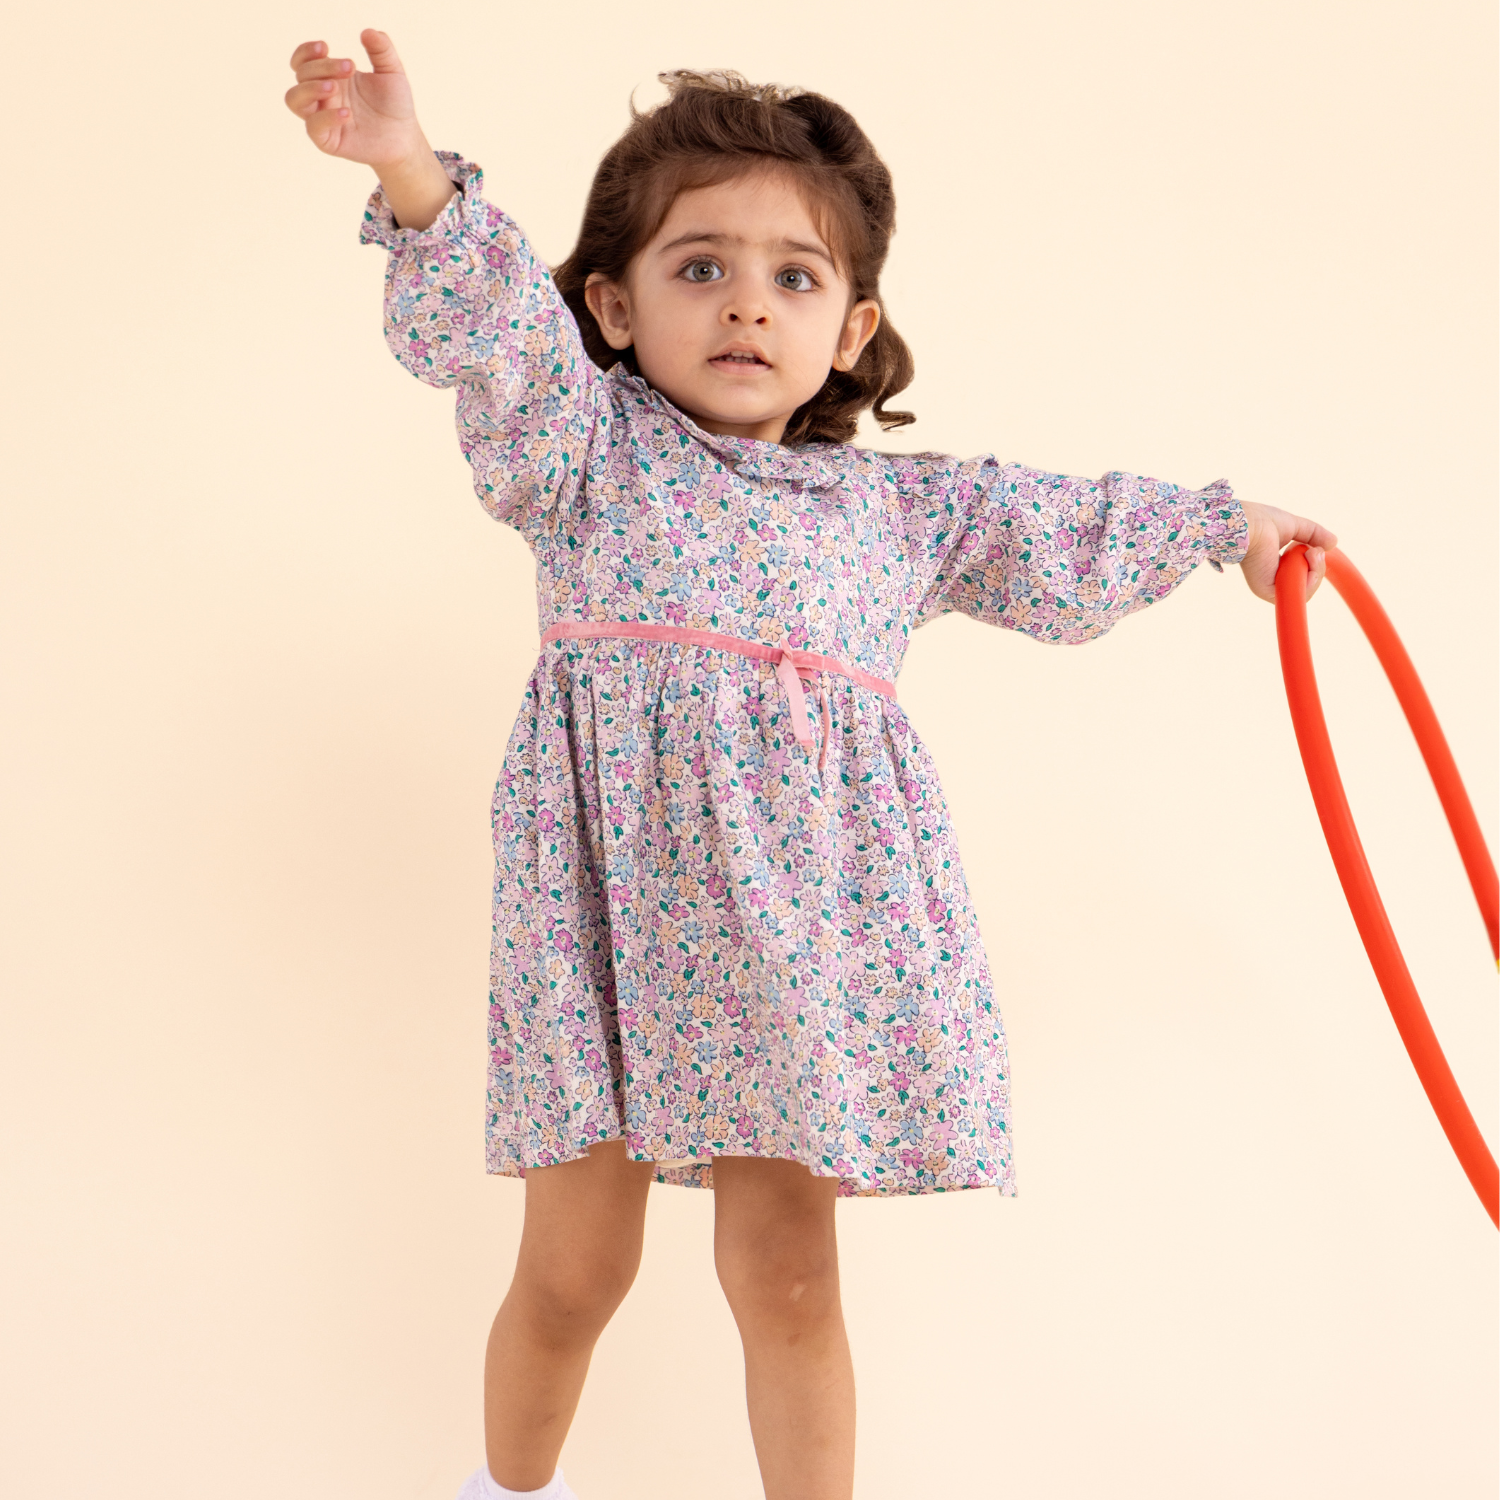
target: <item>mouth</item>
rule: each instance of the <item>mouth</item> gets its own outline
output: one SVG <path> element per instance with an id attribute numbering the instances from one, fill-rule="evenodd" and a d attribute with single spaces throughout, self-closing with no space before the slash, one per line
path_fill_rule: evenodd
<path id="1" fill-rule="evenodd" d="M 709 360 L 710 364 L 720 369 L 737 370 L 771 369 L 770 363 L 754 349 L 737 348 L 725 351 Z"/>

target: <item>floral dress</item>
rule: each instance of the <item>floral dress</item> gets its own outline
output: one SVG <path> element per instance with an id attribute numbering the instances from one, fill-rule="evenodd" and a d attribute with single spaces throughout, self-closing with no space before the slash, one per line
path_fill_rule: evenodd
<path id="1" fill-rule="evenodd" d="M 495 848 L 487 1166 L 506 1175 L 582 1157 L 593 1143 L 623 1138 L 630 1158 L 655 1162 L 657 1180 L 711 1188 L 714 1154 L 795 1159 L 850 1194 L 911 1194 L 986 1186 L 1014 1193 L 1007 1044 L 973 905 L 934 763 L 897 702 L 841 674 L 818 673 L 812 748 L 793 741 L 786 687 L 771 662 L 675 639 L 556 639 L 541 650 L 510 737 L 492 805 Z M 480 196 L 481 170 L 446 151 L 438 157 L 460 189 L 426 231 L 399 230 L 378 188 L 367 205 L 361 240 L 387 248 L 385 332 L 398 361 L 425 383 L 456 389 L 458 437 L 485 509 L 526 537 L 536 559 L 538 622 L 645 622 L 812 650 L 894 681 L 912 629 L 951 610 L 1049 642 L 1085 642 L 1171 591 L 1204 559 L 1217 567 L 1243 555 L 1246 517 L 1223 481 L 1197 491 L 1115 472 L 1095 482 L 981 458 L 885 454 L 834 443 L 792 447 L 707 433 L 622 364 L 604 373 L 585 355 L 573 317 L 515 222 Z"/>

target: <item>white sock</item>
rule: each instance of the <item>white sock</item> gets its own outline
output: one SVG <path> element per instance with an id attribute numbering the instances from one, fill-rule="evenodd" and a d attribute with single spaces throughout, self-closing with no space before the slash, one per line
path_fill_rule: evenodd
<path id="1" fill-rule="evenodd" d="M 458 1500 L 577 1500 L 565 1482 L 562 1470 L 558 1469 L 551 1480 L 541 1488 L 527 1491 L 515 1491 L 499 1485 L 490 1474 L 487 1466 L 483 1466 L 466 1481 Z"/>

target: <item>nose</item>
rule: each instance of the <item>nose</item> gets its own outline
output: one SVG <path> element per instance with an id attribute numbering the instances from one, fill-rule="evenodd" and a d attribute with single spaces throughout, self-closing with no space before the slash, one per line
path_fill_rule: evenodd
<path id="1" fill-rule="evenodd" d="M 771 323 L 770 307 L 756 299 L 749 299 L 742 297 L 725 303 L 721 311 L 721 319 L 726 325 L 764 327 Z"/>

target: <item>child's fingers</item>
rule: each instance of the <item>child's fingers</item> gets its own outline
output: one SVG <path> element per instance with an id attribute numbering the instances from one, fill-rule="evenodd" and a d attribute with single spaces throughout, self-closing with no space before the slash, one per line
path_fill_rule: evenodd
<path id="1" fill-rule="evenodd" d="M 327 44 L 320 40 L 303 42 L 296 48 L 291 56 L 289 65 L 295 69 L 310 59 L 321 56 L 327 51 Z"/>
<path id="2" fill-rule="evenodd" d="M 326 152 L 333 152 L 342 133 L 347 128 L 349 113 L 347 109 L 331 107 L 313 111 L 306 118 L 306 128 L 308 137 L 317 148 Z"/>
<path id="3" fill-rule="evenodd" d="M 374 73 L 404 73 L 404 69 L 388 35 L 371 27 L 361 32 L 360 42 L 368 54 Z"/>
<path id="4" fill-rule="evenodd" d="M 319 109 L 341 101 L 339 97 L 339 86 L 335 81 L 325 80 L 297 84 L 287 91 L 285 99 L 288 108 L 299 117 L 307 117 Z"/>
<path id="5" fill-rule="evenodd" d="M 1308 518 L 1292 515 L 1290 534 L 1282 537 L 1283 545 L 1289 542 L 1301 542 L 1313 547 L 1325 548 L 1337 545 L 1337 536 L 1326 527 Z"/>
<path id="6" fill-rule="evenodd" d="M 296 78 L 299 83 L 313 80 L 329 78 L 347 78 L 354 73 L 354 65 L 351 59 L 320 58 L 310 60 L 298 66 L 296 70 Z"/>
<path id="7" fill-rule="evenodd" d="M 1305 554 L 1308 565 L 1308 573 L 1305 598 L 1310 600 L 1321 584 L 1326 574 L 1326 554 L 1322 546 L 1309 546 Z"/>

